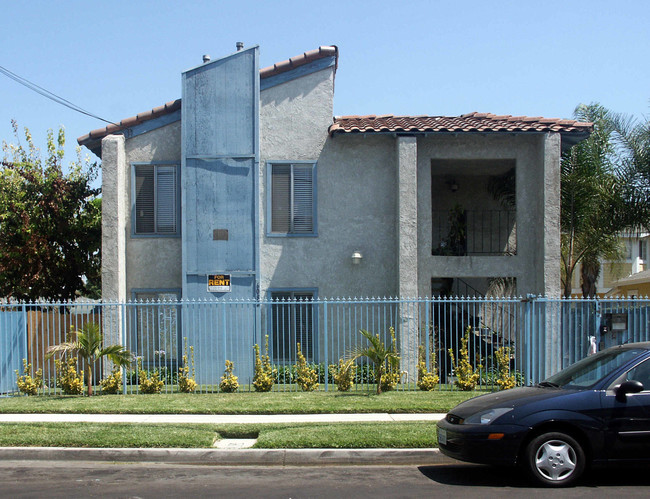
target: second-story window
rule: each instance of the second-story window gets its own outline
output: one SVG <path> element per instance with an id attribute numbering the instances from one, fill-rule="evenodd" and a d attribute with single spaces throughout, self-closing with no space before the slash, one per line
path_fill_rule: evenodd
<path id="1" fill-rule="evenodd" d="M 270 165 L 271 172 L 270 177 L 270 234 L 302 235 L 315 235 L 315 206 L 314 202 L 315 182 L 315 163 L 279 163 Z"/>
<path id="2" fill-rule="evenodd" d="M 176 165 L 134 165 L 134 217 L 133 221 L 134 227 L 133 233 L 137 235 L 175 235 L 179 233 L 179 194 L 178 169 Z"/>

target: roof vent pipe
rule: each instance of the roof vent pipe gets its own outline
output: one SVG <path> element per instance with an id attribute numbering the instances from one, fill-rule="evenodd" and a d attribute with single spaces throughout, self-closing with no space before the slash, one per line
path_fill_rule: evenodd
<path id="1" fill-rule="evenodd" d="M 236 47 L 237 51 L 239 51 L 243 50 L 244 46 L 244 43 L 242 42 L 236 42 Z"/>
<path id="2" fill-rule="evenodd" d="M 202 58 L 204 64 L 205 63 L 210 62 L 211 59 L 209 54 L 204 54 Z"/>

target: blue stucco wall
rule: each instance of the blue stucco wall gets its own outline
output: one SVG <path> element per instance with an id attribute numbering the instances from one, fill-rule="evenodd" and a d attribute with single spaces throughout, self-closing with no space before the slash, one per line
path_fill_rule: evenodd
<path id="1" fill-rule="evenodd" d="M 259 56 L 257 46 L 184 72 L 182 76 L 182 224 L 183 298 L 187 300 L 236 299 L 252 299 L 256 297 L 259 265 L 259 242 L 257 218 L 258 205 L 259 137 Z M 207 363 L 216 366 L 211 373 L 197 373 L 198 383 L 218 383 L 225 361 L 223 350 L 214 347 L 212 340 L 205 344 L 205 336 L 194 338 L 190 325 L 184 323 L 184 335 L 195 348 L 195 355 L 200 358 L 203 365 Z M 224 293 L 208 292 L 207 281 L 209 274 L 231 274 L 231 291 Z M 246 376 L 252 371 L 252 352 L 239 352 L 236 358 L 231 358 L 235 365 L 236 374 Z M 250 344 L 256 342 L 258 318 L 253 316 L 251 320 L 252 327 L 246 328 L 244 334 L 249 335 Z M 219 345 L 228 333 L 227 328 L 215 321 L 215 339 Z M 215 231 L 221 235 L 215 238 Z"/>

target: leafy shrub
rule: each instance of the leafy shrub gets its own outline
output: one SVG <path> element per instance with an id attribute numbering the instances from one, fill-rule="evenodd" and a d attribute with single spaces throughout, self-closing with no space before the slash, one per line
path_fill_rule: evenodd
<path id="1" fill-rule="evenodd" d="M 435 352 L 430 352 L 430 365 L 431 371 L 427 368 L 425 347 L 420 344 L 419 351 L 418 374 L 417 384 L 418 388 L 423 391 L 431 391 L 436 389 L 439 381 L 439 377 L 437 373 L 436 358 Z"/>
<path id="2" fill-rule="evenodd" d="M 56 359 L 55 363 L 57 378 L 57 386 L 67 395 L 79 395 L 83 393 L 84 381 L 83 374 L 78 372 L 77 365 L 78 361 L 76 357 L 68 359 L 65 363 L 61 359 Z"/>
<path id="3" fill-rule="evenodd" d="M 319 385 L 318 380 L 318 375 L 315 368 L 308 366 L 305 358 L 302 352 L 300 343 L 297 343 L 297 363 L 295 364 L 296 372 L 296 381 L 303 391 L 313 391 L 317 389 Z"/>
<path id="4" fill-rule="evenodd" d="M 498 378 L 496 379 L 496 383 L 500 390 L 504 390 L 514 388 L 516 385 L 516 381 L 515 376 L 510 374 L 510 360 L 512 349 L 509 347 L 501 347 L 495 352 L 495 356 L 498 368 Z"/>
<path id="5" fill-rule="evenodd" d="M 328 367 L 332 375 L 333 380 L 339 391 L 346 392 L 350 390 L 354 384 L 353 380 L 355 376 L 356 369 L 355 360 L 353 359 L 339 359 L 338 366 L 333 364 Z"/>
<path id="6" fill-rule="evenodd" d="M 233 375 L 233 370 L 234 366 L 232 361 L 226 359 L 225 364 L 225 370 L 224 374 L 221 378 L 221 381 L 219 386 L 221 391 L 227 393 L 232 393 L 237 391 L 239 386 L 238 377 Z"/>
<path id="7" fill-rule="evenodd" d="M 35 373 L 33 377 L 31 373 L 32 369 L 32 363 L 28 364 L 26 359 L 23 359 L 23 375 L 20 375 L 18 370 L 15 370 L 17 381 L 17 385 L 20 391 L 21 392 L 27 395 L 37 395 L 39 390 L 43 385 L 42 369 L 39 368 Z"/>
<path id="8" fill-rule="evenodd" d="M 142 368 L 142 359 L 138 358 L 137 362 L 139 381 L 139 392 L 145 394 L 151 394 L 160 393 L 164 385 L 163 381 L 159 379 L 159 374 L 156 370 L 148 372 Z"/>
<path id="9" fill-rule="evenodd" d="M 277 372 L 271 365 L 268 353 L 268 334 L 265 337 L 265 351 L 264 355 L 260 356 L 260 350 L 259 345 L 255 344 L 254 346 L 255 358 L 255 363 L 253 381 L 253 385 L 256 392 L 268 392 L 272 389 Z"/>
<path id="10" fill-rule="evenodd" d="M 163 365 L 158 368 L 147 368 L 142 370 L 150 377 L 157 373 L 159 380 L 162 380 L 164 384 L 173 385 L 178 384 L 178 372 L 171 368 Z M 126 382 L 131 385 L 135 385 L 139 384 L 139 370 L 131 370 Z"/>
<path id="11" fill-rule="evenodd" d="M 482 367 L 481 364 L 477 366 L 478 371 L 475 372 L 474 368 L 469 360 L 469 353 L 468 349 L 469 335 L 471 332 L 471 326 L 467 326 L 464 334 L 461 340 L 460 357 L 457 361 L 455 358 L 453 348 L 448 350 L 456 378 L 454 382 L 457 387 L 464 391 L 469 391 L 474 390 L 481 374 L 479 372 Z"/>
<path id="12" fill-rule="evenodd" d="M 360 365 L 356 365 L 354 379 L 356 384 L 375 384 L 375 374 L 373 366 L 369 364 L 362 364 Z"/>
<path id="13" fill-rule="evenodd" d="M 111 394 L 117 394 L 121 393 L 122 389 L 122 376 L 120 367 L 115 366 L 110 374 L 100 381 L 102 393 Z"/>
<path id="14" fill-rule="evenodd" d="M 196 390 L 197 386 L 195 379 L 194 351 L 193 346 L 189 346 L 190 352 L 190 361 L 188 364 L 187 345 L 187 338 L 184 338 L 184 354 L 182 358 L 183 362 L 183 367 L 179 368 L 178 381 L 179 390 L 184 393 L 192 393 Z"/>
<path id="15" fill-rule="evenodd" d="M 274 379 L 275 383 L 293 384 L 297 382 L 297 377 L 296 364 L 281 364 L 279 365 L 273 365 L 273 369 L 275 370 L 276 374 Z M 318 383 L 325 383 L 326 375 L 329 383 L 333 383 L 334 381 L 331 372 L 325 367 L 325 363 L 320 363 L 308 362 L 306 365 L 315 371 L 318 379 Z"/>

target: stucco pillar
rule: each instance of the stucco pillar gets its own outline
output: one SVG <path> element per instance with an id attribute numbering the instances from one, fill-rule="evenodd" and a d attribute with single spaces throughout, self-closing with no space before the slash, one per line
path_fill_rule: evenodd
<path id="1" fill-rule="evenodd" d="M 416 298 L 418 293 L 417 256 L 418 251 L 417 210 L 417 137 L 398 137 L 396 141 L 397 173 L 397 245 L 398 291 L 401 298 Z M 418 307 L 416 303 L 403 303 L 400 307 L 400 326 L 399 331 L 401 359 L 401 368 L 408 372 L 409 381 L 415 381 L 417 372 L 418 349 L 419 341 Z"/>
<path id="2" fill-rule="evenodd" d="M 102 139 L 102 299 L 106 302 L 115 302 L 122 303 L 126 301 L 126 223 L 128 216 L 128 170 L 126 166 L 125 140 L 122 135 L 110 135 Z M 125 345 L 122 327 L 124 311 L 122 307 L 112 307 L 108 306 L 103 309 L 103 332 L 105 344 L 118 344 Z M 103 362 L 103 376 L 108 375 L 113 367 L 111 361 Z"/>
<path id="3" fill-rule="evenodd" d="M 126 298 L 126 223 L 128 216 L 128 170 L 126 166 L 125 141 L 123 135 L 110 135 L 102 139 L 102 297 L 104 301 L 112 301 L 125 302 Z"/>
<path id="4" fill-rule="evenodd" d="M 560 296 L 561 290 L 561 257 L 560 234 L 561 175 L 560 168 L 561 146 L 561 137 L 559 133 L 550 133 L 545 135 L 543 145 L 544 155 L 543 182 L 544 188 L 543 195 L 544 203 L 543 218 L 543 269 L 542 284 L 545 296 L 555 298 Z M 557 307 L 547 301 L 543 307 L 546 334 L 545 339 L 545 355 L 544 378 L 557 371 L 562 362 L 560 358 L 563 326 L 558 321 L 559 317 Z"/>
<path id="5" fill-rule="evenodd" d="M 544 294 L 549 297 L 559 297 L 561 292 L 560 223 L 560 177 L 561 137 L 559 133 L 545 134 L 544 147 L 544 154 L 543 183 L 544 187 L 543 234 L 543 284 Z"/>

